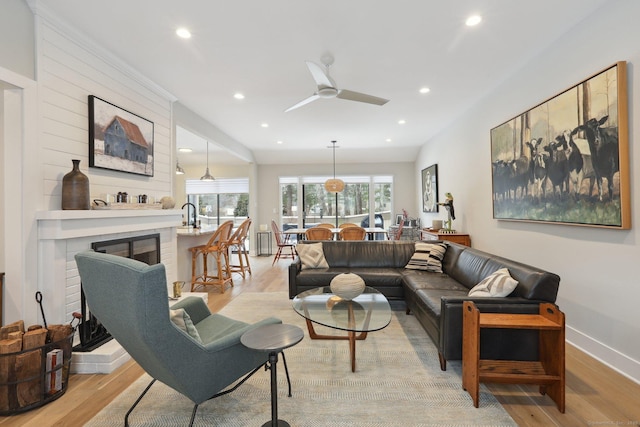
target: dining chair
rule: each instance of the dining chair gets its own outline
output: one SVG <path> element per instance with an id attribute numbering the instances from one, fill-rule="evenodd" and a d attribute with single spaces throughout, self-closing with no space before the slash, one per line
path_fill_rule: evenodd
<path id="1" fill-rule="evenodd" d="M 403 227 L 404 222 L 402 221 L 401 221 L 398 226 L 397 230 L 393 233 L 391 230 L 387 233 L 389 241 L 390 240 L 401 240 Z"/>
<path id="2" fill-rule="evenodd" d="M 341 230 L 339 234 L 340 240 L 364 240 L 366 236 L 366 232 L 364 228 L 357 226 L 353 227 L 346 227 Z"/>
<path id="3" fill-rule="evenodd" d="M 315 226 L 316 227 L 320 227 L 332 229 L 335 228 L 335 225 L 330 223 L 321 223 Z"/>
<path id="4" fill-rule="evenodd" d="M 192 270 L 191 291 L 193 292 L 197 285 L 219 285 L 223 294 L 227 284 L 233 285 L 229 264 L 228 243 L 233 225 L 233 221 L 229 220 L 222 223 L 205 245 L 201 245 L 188 248 L 192 256 Z M 217 267 L 216 276 L 212 275 L 208 269 L 208 258 L 209 254 L 215 258 Z M 203 270 L 201 274 L 197 274 L 197 262 L 200 255 L 202 259 Z"/>
<path id="5" fill-rule="evenodd" d="M 360 226 L 354 223 L 343 223 L 339 225 L 339 228 L 355 227 L 359 227 Z"/>
<path id="6" fill-rule="evenodd" d="M 317 226 L 307 229 L 305 233 L 306 240 L 333 240 L 333 234 L 332 230 L 328 228 L 320 227 Z"/>
<path id="7" fill-rule="evenodd" d="M 218 314 L 212 314 L 202 298 L 189 296 L 169 307 L 166 272 L 164 264 L 149 265 L 133 259 L 86 250 L 75 255 L 76 264 L 84 292 L 92 313 L 96 315 L 107 330 L 140 367 L 153 379 L 125 415 L 124 425 L 129 426 L 128 417 L 157 379 L 194 403 L 189 426 L 193 424 L 198 406 L 205 401 L 227 394 L 235 390 L 268 362 L 268 352 L 252 350 L 241 343 L 241 335 L 262 325 L 282 323 L 280 319 L 270 317 L 253 324 L 247 323 Z"/>
<path id="8" fill-rule="evenodd" d="M 231 261 L 233 252 L 235 250 L 238 257 L 238 264 L 230 264 L 229 267 L 231 273 L 241 273 L 243 280 L 246 276 L 246 273 L 252 274 L 248 253 L 245 243 L 248 235 L 250 226 L 252 221 L 249 217 L 240 224 L 240 225 L 231 236 L 228 242 L 229 258 Z"/>
<path id="9" fill-rule="evenodd" d="M 272 231 L 273 231 L 277 247 L 277 249 L 272 265 L 281 258 L 288 258 L 295 259 L 295 244 L 288 241 L 288 237 L 280 230 L 278 226 L 273 219 L 271 222 Z M 288 254 L 283 252 L 284 249 L 289 249 L 290 253 Z"/>

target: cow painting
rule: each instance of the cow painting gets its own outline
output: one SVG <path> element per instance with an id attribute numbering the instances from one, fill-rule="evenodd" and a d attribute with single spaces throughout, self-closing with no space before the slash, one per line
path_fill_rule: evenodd
<path id="1" fill-rule="evenodd" d="M 630 199 L 629 194 L 626 63 L 620 62 L 491 130 L 491 152 L 494 219 L 534 221 L 630 229 Z"/>

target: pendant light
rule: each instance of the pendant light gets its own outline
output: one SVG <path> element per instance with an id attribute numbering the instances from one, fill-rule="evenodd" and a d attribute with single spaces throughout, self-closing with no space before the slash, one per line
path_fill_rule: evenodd
<path id="1" fill-rule="evenodd" d="M 326 181 L 324 185 L 325 189 L 329 192 L 334 193 L 339 193 L 344 190 L 345 184 L 341 179 L 336 179 L 336 166 L 335 157 L 336 141 L 334 140 L 330 142 L 332 142 L 333 156 L 333 178 Z"/>
<path id="2" fill-rule="evenodd" d="M 200 179 L 200 180 L 205 181 L 213 181 L 216 179 L 210 174 L 209 169 L 209 148 L 208 141 L 206 141 L 207 147 L 207 166 L 205 175 L 203 175 Z"/>
<path id="3" fill-rule="evenodd" d="M 175 171 L 176 175 L 181 175 L 185 174 L 185 172 L 183 168 L 179 165 L 179 160 L 177 160 L 176 163 L 176 169 Z"/>

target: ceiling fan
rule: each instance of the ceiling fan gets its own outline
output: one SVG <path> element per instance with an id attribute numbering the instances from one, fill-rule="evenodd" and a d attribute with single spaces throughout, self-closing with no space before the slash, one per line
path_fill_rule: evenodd
<path id="1" fill-rule="evenodd" d="M 320 98 L 338 98 L 353 101 L 361 102 L 378 105 L 383 105 L 387 103 L 387 99 L 377 97 L 344 89 L 338 89 L 336 84 L 329 74 L 329 69 L 333 62 L 333 57 L 330 55 L 326 55 L 320 58 L 325 68 L 311 61 L 304 61 L 317 85 L 317 90 L 309 97 L 301 101 L 285 110 L 287 112 L 296 109 Z"/>

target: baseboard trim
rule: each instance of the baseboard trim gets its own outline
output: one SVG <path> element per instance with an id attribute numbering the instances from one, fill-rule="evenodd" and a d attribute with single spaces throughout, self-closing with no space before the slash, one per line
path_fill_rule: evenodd
<path id="1" fill-rule="evenodd" d="M 607 366 L 638 384 L 640 384 L 640 361 L 635 360 L 604 344 L 566 325 L 566 341 L 580 350 Z"/>

